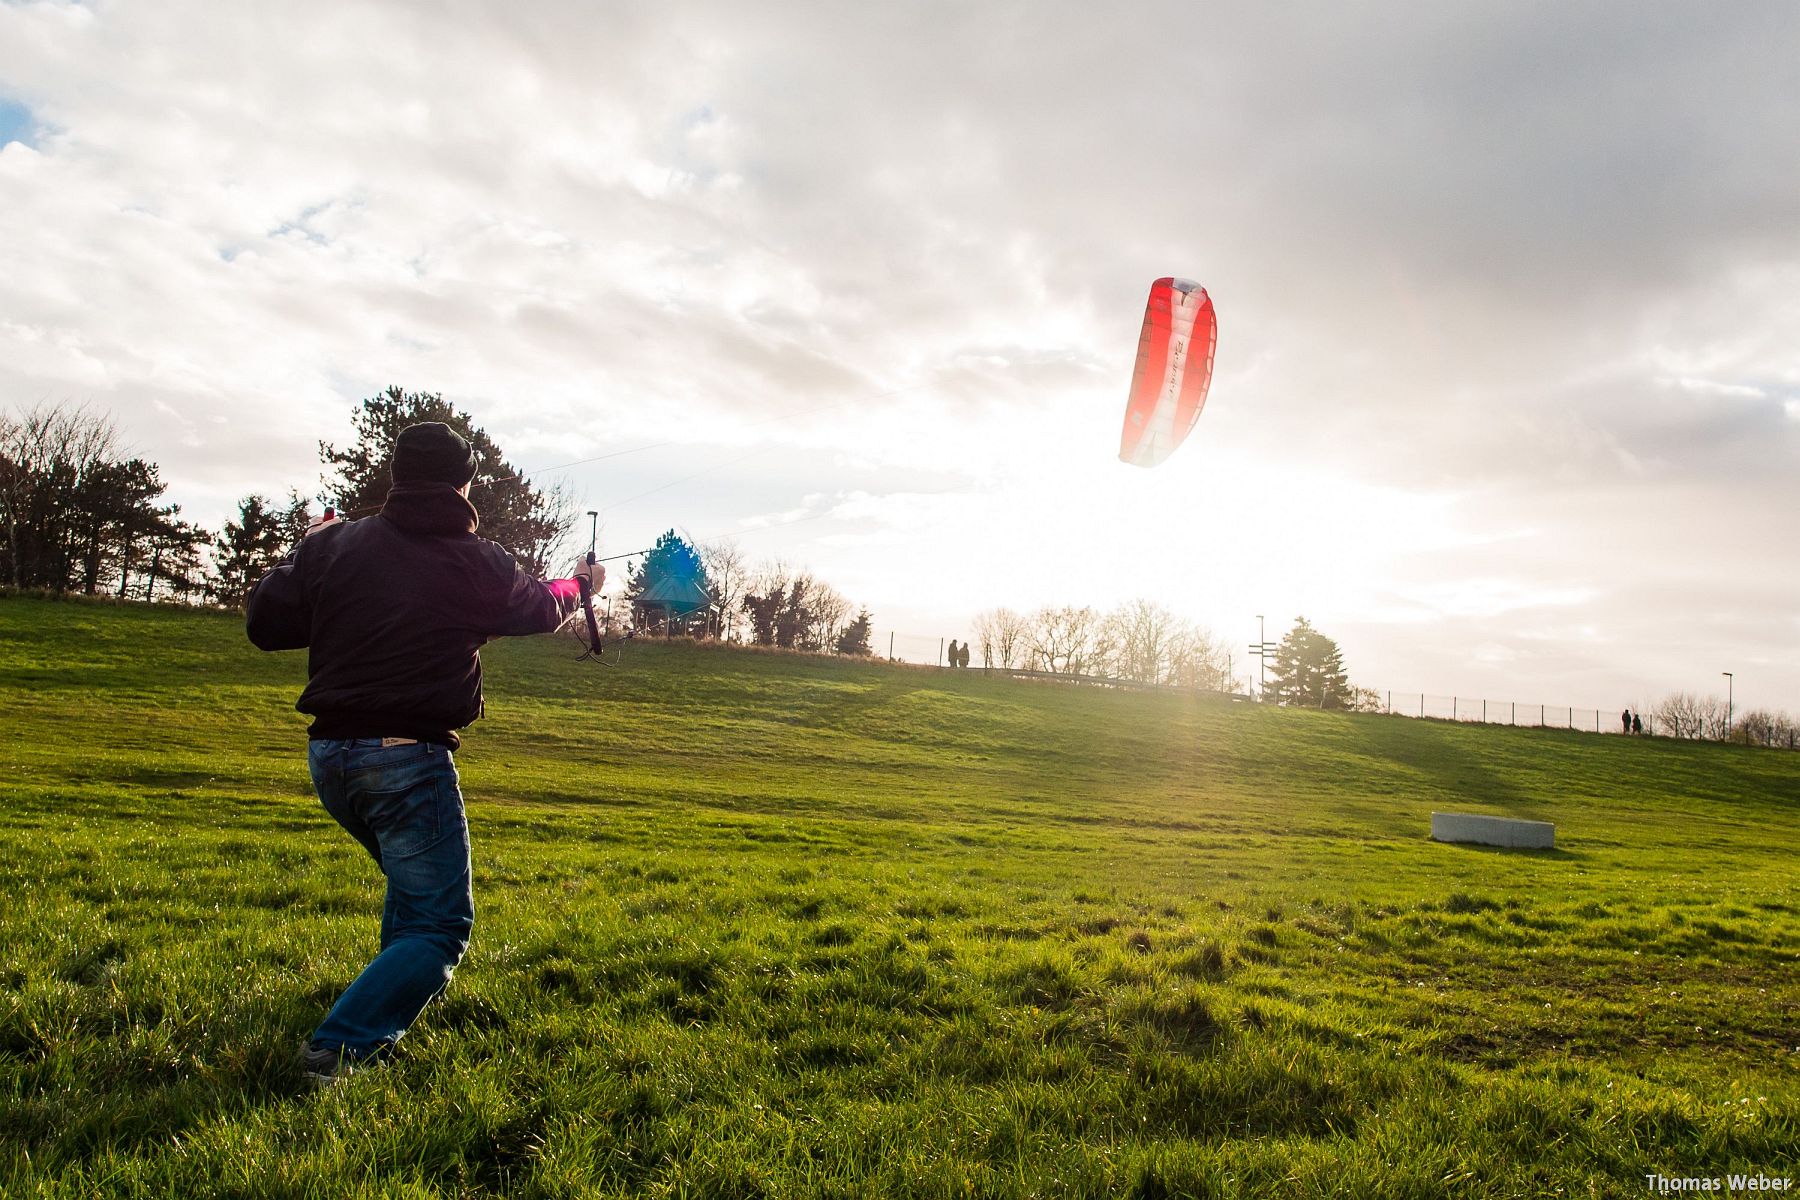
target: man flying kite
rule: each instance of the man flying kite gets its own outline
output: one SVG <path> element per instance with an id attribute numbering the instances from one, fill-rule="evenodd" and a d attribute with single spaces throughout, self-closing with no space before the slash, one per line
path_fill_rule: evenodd
<path id="1" fill-rule="evenodd" d="M 483 714 L 478 648 L 493 637 L 551 632 L 562 625 L 589 591 L 604 583 L 604 567 L 583 561 L 569 580 L 533 579 L 502 546 L 477 536 L 478 516 L 467 498 L 477 460 L 467 441 L 444 423 L 430 422 L 404 428 L 393 445 L 391 490 L 379 515 L 351 522 L 323 517 L 250 594 L 247 609 L 248 638 L 263 651 L 308 648 L 308 682 L 295 707 L 312 716 L 308 765 L 325 810 L 372 855 L 387 879 L 379 953 L 345 991 L 308 1041 L 301 1065 L 308 1078 L 324 1085 L 386 1055 L 448 980 L 466 950 L 473 920 L 469 837 L 453 754 L 460 744 L 457 731 Z"/>

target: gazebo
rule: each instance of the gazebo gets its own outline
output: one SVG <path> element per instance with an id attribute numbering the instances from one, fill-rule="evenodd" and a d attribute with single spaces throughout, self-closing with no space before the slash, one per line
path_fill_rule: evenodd
<path id="1" fill-rule="evenodd" d="M 670 572 L 663 575 L 647 586 L 634 603 L 646 609 L 662 609 L 665 617 L 665 636 L 672 636 L 675 618 L 688 618 L 699 612 L 708 612 L 714 605 L 713 598 L 694 576 Z"/>

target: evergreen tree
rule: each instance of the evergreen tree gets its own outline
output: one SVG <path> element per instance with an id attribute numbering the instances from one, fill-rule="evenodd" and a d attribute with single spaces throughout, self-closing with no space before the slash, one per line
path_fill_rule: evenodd
<path id="1" fill-rule="evenodd" d="M 792 581 L 787 591 L 786 600 L 776 615 L 774 632 L 775 644 L 784 648 L 794 648 L 805 632 L 814 622 L 813 615 L 807 604 L 807 600 L 810 577 L 802 576 Z"/>
<path id="2" fill-rule="evenodd" d="M 1338 709 L 1350 707 L 1353 698 L 1338 645 L 1313 627 L 1301 616 L 1275 650 L 1269 665 L 1269 678 L 1265 699 L 1287 705 Z"/>
<path id="3" fill-rule="evenodd" d="M 125 597 L 135 554 L 139 541 L 169 527 L 180 508 L 155 504 L 167 488 L 160 480 L 157 466 L 140 459 L 106 464 L 90 475 L 82 491 L 83 591 L 95 595 L 102 576 L 116 567 L 119 579 L 117 595 Z"/>
<path id="4" fill-rule="evenodd" d="M 778 619 L 786 604 L 786 585 L 776 584 L 760 594 L 753 592 L 746 594 L 741 602 L 743 611 L 752 619 L 752 644 L 768 646 L 775 644 Z"/>
<path id="5" fill-rule="evenodd" d="M 356 440 L 345 450 L 320 442 L 321 459 L 334 473 L 324 480 L 325 501 L 338 507 L 341 516 L 354 518 L 378 512 L 391 486 L 391 457 L 394 440 L 406 426 L 429 421 L 443 422 L 467 439 L 477 458 L 477 473 L 469 498 L 480 519 L 480 535 L 503 545 L 535 574 L 546 574 L 552 552 L 573 525 L 575 510 L 561 484 L 541 491 L 519 477 L 519 469 L 505 459 L 498 445 L 469 416 L 435 393 L 410 393 L 394 385 L 379 395 L 363 401 L 353 415 Z"/>
<path id="6" fill-rule="evenodd" d="M 214 570 L 210 588 L 219 602 L 229 607 L 241 607 L 260 578 L 285 555 L 291 545 L 287 537 L 283 511 L 274 508 L 267 498 L 253 494 L 240 501 L 238 521 L 226 523 L 214 546 Z"/>
<path id="7" fill-rule="evenodd" d="M 162 573 L 174 594 L 192 594 L 196 582 L 201 580 L 200 549 L 212 536 L 200 527 L 179 520 L 180 505 L 155 505 L 163 489 L 155 465 L 147 465 L 147 473 L 127 476 L 128 490 L 125 504 L 120 508 L 114 533 L 119 543 L 117 554 L 118 597 L 130 597 L 135 574 L 144 578 L 142 589 L 146 601 L 154 596 L 157 576 Z M 128 467 L 140 466 L 135 460 Z"/>
<path id="8" fill-rule="evenodd" d="M 290 548 L 301 541 L 314 517 L 308 499 L 300 494 L 297 489 L 290 489 L 286 507 L 279 512 L 278 517 L 285 545 Z"/>
<path id="9" fill-rule="evenodd" d="M 632 607 L 634 625 L 642 629 L 659 629 L 666 618 L 671 624 L 684 627 L 698 620 L 704 623 L 708 618 L 711 606 L 709 579 L 702 554 L 672 529 L 662 535 L 640 563 L 628 573 L 625 596 Z"/>
<path id="10" fill-rule="evenodd" d="M 172 515 L 149 531 L 142 548 L 144 580 L 143 599 L 153 602 L 160 595 L 190 599 L 205 592 L 208 584 L 202 550 L 212 539 L 212 535 L 200 527 L 174 519 Z"/>
<path id="11" fill-rule="evenodd" d="M 865 608 L 860 611 L 857 617 L 848 624 L 836 640 L 835 649 L 837 653 L 847 655 L 867 656 L 872 654 L 871 642 L 872 624 L 871 613 Z"/>

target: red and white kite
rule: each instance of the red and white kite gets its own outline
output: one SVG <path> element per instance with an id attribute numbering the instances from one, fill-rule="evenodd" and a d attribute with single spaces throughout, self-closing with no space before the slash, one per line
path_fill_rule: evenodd
<path id="1" fill-rule="evenodd" d="M 1205 290 L 1194 282 L 1166 276 L 1151 285 L 1124 422 L 1119 457 L 1129 465 L 1156 467 L 1182 443 L 1198 419 L 1206 399 L 1212 373 L 1217 330 L 1214 307 Z"/>

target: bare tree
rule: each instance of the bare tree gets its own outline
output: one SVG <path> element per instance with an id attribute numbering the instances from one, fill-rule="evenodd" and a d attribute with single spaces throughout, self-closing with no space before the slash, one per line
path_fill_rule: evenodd
<path id="1" fill-rule="evenodd" d="M 1230 660 L 1227 651 L 1209 632 L 1198 626 L 1184 623 L 1170 639 L 1168 682 L 1179 686 L 1212 691 L 1230 691 Z"/>
<path id="2" fill-rule="evenodd" d="M 747 585 L 748 591 L 760 594 L 765 594 L 779 588 L 785 591 L 795 576 L 795 571 L 782 560 L 778 559 L 762 559 L 749 574 Z"/>
<path id="3" fill-rule="evenodd" d="M 1087 606 L 1048 606 L 1035 612 L 1030 621 L 1028 636 L 1032 662 L 1037 669 L 1058 674 L 1085 674 L 1098 659 L 1104 658 L 1107 648 L 1105 622 L 1097 611 Z"/>
<path id="4" fill-rule="evenodd" d="M 719 616 L 719 627 L 714 630 L 715 635 L 721 638 L 725 637 L 727 630 L 725 626 L 731 615 L 738 612 L 750 581 L 750 572 L 742 551 L 736 543 L 728 540 L 722 540 L 698 546 Z"/>
<path id="5" fill-rule="evenodd" d="M 1699 736 L 1701 725 L 1698 697 L 1688 692 L 1683 691 L 1667 695 L 1649 710 L 1649 714 L 1654 723 L 1657 733 L 1663 736 L 1679 738 L 1695 738 Z"/>
<path id="6" fill-rule="evenodd" d="M 6 574 L 12 587 L 42 587 L 61 592 L 68 590 L 86 552 L 89 497 L 102 477 L 117 466 L 116 435 L 110 419 L 79 406 L 41 405 L 23 411 L 16 417 L 0 414 L 0 519 L 6 526 Z M 88 574 L 97 578 L 99 564 L 93 563 Z"/>
<path id="7" fill-rule="evenodd" d="M 1028 649 L 1030 623 L 1024 616 L 1008 608 L 1000 607 L 977 614 L 973 625 L 983 650 L 984 665 L 996 665 L 1004 669 L 1010 669 L 1023 662 Z"/>
<path id="8" fill-rule="evenodd" d="M 540 544 L 539 554 L 547 576 L 566 569 L 565 565 L 586 554 L 589 545 L 581 538 L 578 519 L 584 507 L 575 492 L 573 485 L 567 480 L 558 480 L 537 489 L 537 509 L 542 519 L 556 530 L 556 534 Z M 603 521 L 599 530 L 604 531 Z"/>
<path id="9" fill-rule="evenodd" d="M 831 650 L 852 611 L 851 602 L 829 584 L 812 579 L 806 591 L 805 610 L 809 619 L 807 629 L 800 635 L 804 648 L 823 652 Z"/>
<path id="10" fill-rule="evenodd" d="M 1182 621 L 1173 613 L 1161 605 L 1145 599 L 1138 599 L 1127 603 L 1106 619 L 1107 643 L 1113 653 L 1109 673 L 1137 682 L 1158 684 L 1170 681 L 1177 645 L 1188 631 Z"/>
<path id="11" fill-rule="evenodd" d="M 1792 750 L 1800 748 L 1800 723 L 1786 713 L 1778 713 L 1771 735 L 1770 745 Z"/>
<path id="12" fill-rule="evenodd" d="M 1649 711 L 1656 731 L 1665 736 L 1687 739 L 1722 739 L 1726 731 L 1726 702 L 1717 696 L 1700 697 L 1685 691 L 1678 691 L 1667 696 Z"/>
<path id="13" fill-rule="evenodd" d="M 1748 745 L 1770 746 L 1774 744 L 1775 732 L 1783 715 L 1766 710 L 1751 710 L 1738 715 L 1730 734 L 1730 740 Z"/>
<path id="14" fill-rule="evenodd" d="M 1729 708 L 1724 700 L 1716 696 L 1708 696 L 1702 703 L 1702 725 L 1700 737 L 1707 740 L 1724 741 L 1729 738 L 1731 721 Z"/>

